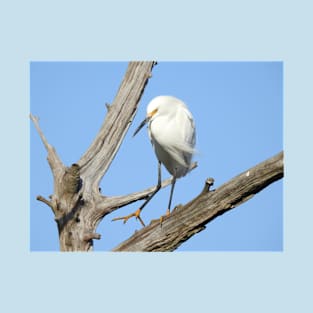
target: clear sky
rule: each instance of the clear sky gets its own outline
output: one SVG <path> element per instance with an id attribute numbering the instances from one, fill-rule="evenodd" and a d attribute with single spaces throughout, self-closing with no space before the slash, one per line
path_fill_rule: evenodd
<path id="1" fill-rule="evenodd" d="M 114 161 L 101 183 L 102 193 L 106 195 L 122 195 L 141 190 L 156 184 L 157 180 L 157 161 L 145 129 L 132 139 L 132 133 L 145 116 L 146 104 L 156 95 L 173 95 L 183 100 L 188 106 L 194 117 L 197 131 L 197 154 L 193 159 L 198 162 L 198 168 L 185 177 L 177 181 L 172 205 L 188 202 L 200 192 L 207 177 L 214 177 L 216 188 L 241 172 L 274 155 L 283 149 L 283 90 L 283 64 L 279 62 L 161 62 L 153 68 L 153 74 L 143 94 L 137 114 Z M 100 128 L 106 113 L 105 103 L 113 100 L 127 67 L 127 62 L 32 62 L 30 66 L 30 91 L 31 113 L 39 117 L 41 127 L 50 144 L 54 146 L 65 165 L 70 165 L 78 160 L 91 143 Z M 281 251 L 283 247 L 283 227 L 282 180 L 271 185 L 244 204 L 222 215 L 208 224 L 206 229 L 193 237 L 179 247 L 178 251 Z M 53 193 L 53 179 L 46 159 L 47 153 L 34 127 L 30 122 L 31 150 L 30 241 L 30 249 L 34 251 L 59 251 L 57 227 L 50 208 L 35 199 L 38 194 L 47 197 Z M 108 251 L 142 227 L 134 218 L 124 224 L 120 221 L 111 222 L 112 218 L 128 214 L 137 209 L 141 202 L 137 202 L 114 212 L 103 219 L 96 231 L 102 235 L 101 241 L 94 240 L 95 251 Z M 142 211 L 142 218 L 147 223 L 165 213 L 170 189 L 166 187 Z M 163 179 L 170 176 L 163 167 Z"/>

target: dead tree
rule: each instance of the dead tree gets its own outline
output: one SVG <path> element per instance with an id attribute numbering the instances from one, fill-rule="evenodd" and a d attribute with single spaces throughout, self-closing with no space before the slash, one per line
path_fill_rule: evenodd
<path id="1" fill-rule="evenodd" d="M 107 106 L 107 113 L 101 128 L 91 145 L 80 160 L 68 167 L 63 164 L 54 148 L 48 142 L 40 128 L 38 118 L 30 114 L 31 118 L 48 153 L 47 159 L 53 175 L 54 183 L 53 195 L 48 200 L 42 196 L 37 196 L 37 200 L 44 202 L 52 209 L 58 227 L 60 247 L 60 251 L 91 251 L 93 247 L 93 239 L 100 239 L 100 234 L 96 233 L 97 226 L 106 215 L 124 206 L 147 197 L 153 192 L 155 187 L 127 195 L 110 197 L 103 195 L 99 190 L 99 183 L 107 171 L 117 152 L 136 113 L 139 101 L 151 74 L 155 62 L 130 62 L 125 75 L 113 103 Z M 194 234 L 204 229 L 206 223 L 222 213 L 235 207 L 247 200 L 271 183 L 283 177 L 283 154 L 281 153 L 276 156 L 264 162 L 236 177 L 213 192 L 209 190 L 212 180 L 207 181 L 203 190 L 196 198 L 184 206 L 180 206 L 166 219 L 161 223 L 153 223 L 143 228 L 112 251 L 172 251 Z M 170 180 L 162 181 L 162 187 L 168 186 Z"/>

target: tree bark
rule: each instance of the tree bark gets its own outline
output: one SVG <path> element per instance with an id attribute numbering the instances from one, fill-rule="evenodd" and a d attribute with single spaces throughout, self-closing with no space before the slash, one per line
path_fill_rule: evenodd
<path id="1" fill-rule="evenodd" d="M 247 170 L 229 181 L 213 191 L 209 190 L 214 181 L 208 178 L 202 191 L 199 195 L 184 206 L 180 205 L 160 225 L 160 221 L 154 221 L 144 228 L 138 231 L 128 239 L 112 250 L 115 251 L 173 251 L 185 241 L 195 234 L 205 229 L 205 225 L 213 219 L 245 202 L 270 184 L 282 178 L 284 173 L 283 164 L 283 152 Z"/>
<path id="2" fill-rule="evenodd" d="M 58 226 L 60 246 L 60 251 L 91 251 L 93 246 L 93 239 L 100 239 L 100 235 L 96 233 L 97 226 L 104 216 L 116 209 L 133 201 L 146 197 L 148 191 L 126 196 L 108 198 L 99 193 L 99 184 L 114 158 L 136 113 L 139 101 L 146 85 L 151 76 L 151 72 L 155 62 L 130 62 L 123 80 L 112 105 L 107 105 L 107 113 L 103 124 L 93 143 L 79 161 L 68 168 L 61 161 L 54 148 L 50 145 L 39 127 L 39 118 L 29 115 L 37 130 L 48 153 L 48 161 L 53 174 L 54 184 L 54 193 L 49 201 L 41 196 L 36 197 L 52 209 Z"/>

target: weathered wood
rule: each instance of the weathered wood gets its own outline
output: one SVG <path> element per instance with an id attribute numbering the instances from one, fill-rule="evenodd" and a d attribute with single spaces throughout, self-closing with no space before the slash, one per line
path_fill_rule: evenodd
<path id="1" fill-rule="evenodd" d="M 284 173 L 283 164 L 283 151 L 279 154 L 249 169 L 218 188 L 214 191 L 209 191 L 210 183 L 206 183 L 205 187 L 197 197 L 185 205 L 179 207 L 171 213 L 171 215 L 163 221 L 161 225 L 158 221 L 154 222 L 138 231 L 128 239 L 112 250 L 115 251 L 172 251 L 189 238 L 195 234 L 203 230 L 208 222 L 227 211 L 236 207 L 249 199 L 273 182 L 282 178 Z"/>
<path id="2" fill-rule="evenodd" d="M 36 198 L 45 203 L 52 209 L 58 226 L 60 246 L 60 251 L 91 251 L 93 244 L 93 239 L 100 239 L 100 235 L 96 233 L 97 226 L 103 217 L 114 209 L 104 204 L 113 202 L 99 193 L 99 182 L 109 167 L 117 152 L 135 115 L 141 96 L 148 81 L 151 76 L 151 72 L 155 62 L 130 62 L 123 80 L 112 105 L 107 105 L 107 114 L 100 130 L 90 147 L 78 162 L 70 167 L 65 167 L 59 158 L 55 150 L 48 142 L 39 126 L 39 119 L 30 114 L 30 117 L 34 124 L 48 153 L 48 161 L 53 173 L 54 183 L 54 192 L 50 201 L 41 196 Z"/>
<path id="3" fill-rule="evenodd" d="M 132 122 L 137 110 L 138 104 L 148 80 L 151 76 L 151 72 L 154 62 L 130 62 L 128 68 L 114 100 L 112 104 L 107 106 L 107 114 L 100 130 L 92 144 L 78 162 L 81 168 L 81 177 L 91 183 L 90 187 L 93 189 L 93 192 L 97 192 L 100 181 L 108 169 L 118 150 Z"/>

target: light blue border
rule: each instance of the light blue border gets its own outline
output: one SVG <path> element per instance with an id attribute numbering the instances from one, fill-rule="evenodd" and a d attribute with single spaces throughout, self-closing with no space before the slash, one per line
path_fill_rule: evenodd
<path id="1" fill-rule="evenodd" d="M 312 289 L 305 284 L 312 280 L 312 205 L 308 197 L 312 192 L 311 172 L 312 154 L 312 47 L 308 45 L 312 27 L 309 2 L 301 1 L 292 5 L 282 1 L 220 1 L 213 4 L 209 1 L 194 1 L 188 6 L 182 1 L 148 3 L 112 1 L 45 1 L 11 1 L 1 7 L 2 56 L 1 61 L 1 124 L 3 149 L 1 154 L 2 174 L 2 221 L 0 229 L 2 245 L 1 280 L 2 299 L 0 306 L 5 312 L 66 312 L 92 312 L 103 310 L 114 312 L 206 311 L 217 312 L 308 312 L 312 308 L 311 295 Z M 285 75 L 285 157 L 286 171 L 284 200 L 285 204 L 285 245 L 283 253 L 233 253 L 120 254 L 104 253 L 85 254 L 29 253 L 29 218 L 27 204 L 29 200 L 29 119 L 29 61 L 36 60 L 126 60 L 131 59 L 186 60 L 283 60 Z"/>

